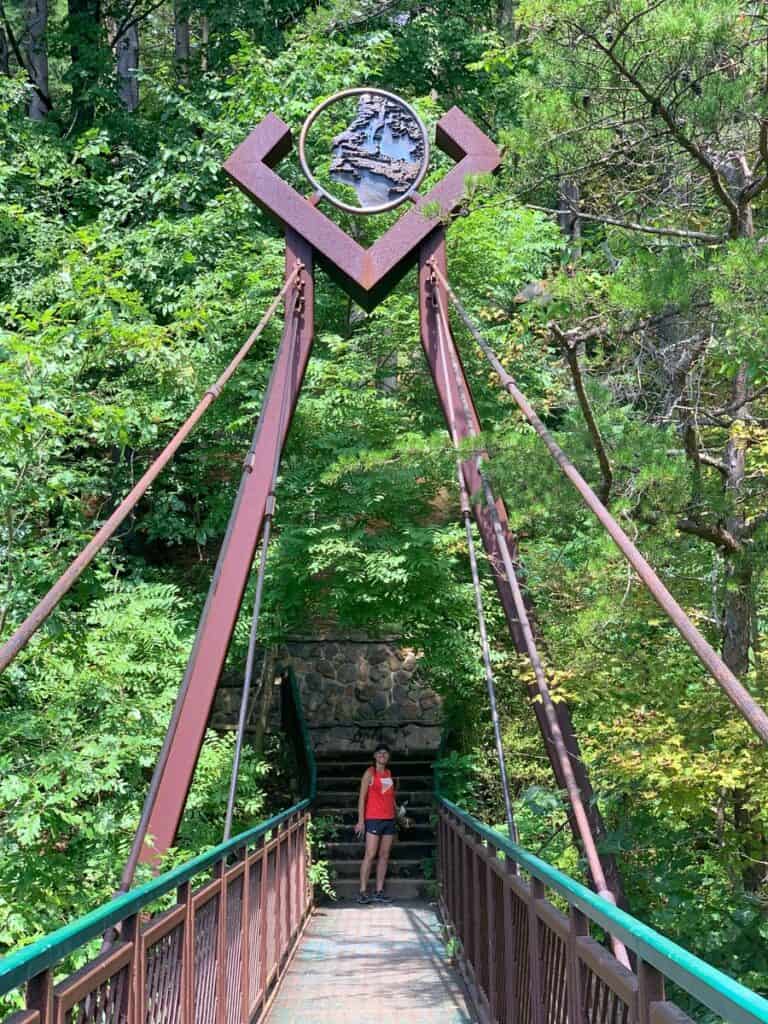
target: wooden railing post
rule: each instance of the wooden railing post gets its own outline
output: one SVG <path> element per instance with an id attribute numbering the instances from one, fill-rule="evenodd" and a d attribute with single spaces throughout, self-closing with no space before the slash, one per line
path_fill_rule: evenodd
<path id="1" fill-rule="evenodd" d="M 581 964 L 579 958 L 578 939 L 589 935 L 589 922 L 585 915 L 574 906 L 569 905 L 569 939 L 567 947 L 568 964 L 567 983 L 568 1007 L 568 1018 L 569 1024 L 583 1024 L 585 1018 L 584 1009 L 584 1000 Z"/>
<path id="2" fill-rule="evenodd" d="M 503 915 L 505 946 L 505 961 L 504 980 L 506 1013 L 505 1024 L 517 1024 L 518 1018 L 518 1011 L 521 1001 L 517 986 L 518 974 L 519 948 L 518 937 L 515 930 L 515 916 L 513 910 L 513 900 L 517 898 L 513 893 L 511 878 L 518 878 L 517 864 L 507 856 L 505 860 L 506 876 L 503 883 Z"/>
<path id="3" fill-rule="evenodd" d="M 480 911 L 481 901 L 480 893 L 481 879 L 480 869 L 481 865 L 480 842 L 472 835 L 470 841 L 472 880 L 474 911 L 472 947 L 472 964 L 475 980 L 478 990 L 482 992 L 482 960 L 485 954 L 481 925 L 481 915 Z"/>
<path id="4" fill-rule="evenodd" d="M 177 904 L 185 906 L 182 948 L 182 969 L 180 983 L 180 1014 L 181 1024 L 193 1024 L 194 972 L 193 921 L 192 886 L 188 880 L 177 887 Z M 144 980 L 140 975 L 140 967 L 139 948 L 137 944 L 134 957 L 135 993 L 134 1003 L 137 1014 L 136 1020 L 139 1024 L 138 1014 L 140 1005 L 139 996 L 139 985 L 144 985 Z M 141 929 L 137 928 L 137 943 Z"/>
<path id="5" fill-rule="evenodd" d="M 460 895 L 462 911 L 462 928 L 461 939 L 465 958 L 469 963 L 472 952 L 472 903 L 471 880 L 471 862 L 470 841 L 468 831 L 462 824 L 459 829 L 461 865 L 461 872 Z"/>
<path id="6" fill-rule="evenodd" d="M 282 896 L 282 879 L 281 875 L 282 865 L 282 859 L 281 852 L 284 841 L 283 826 L 281 822 L 276 831 L 275 862 L 275 895 L 273 904 L 275 917 L 275 965 L 279 973 L 282 956 L 282 910 L 281 906 Z"/>
<path id="7" fill-rule="evenodd" d="M 241 929 L 241 963 L 239 975 L 240 981 L 240 997 L 241 1017 L 242 1021 L 249 1021 L 249 1010 L 250 974 L 251 969 L 250 962 L 250 870 L 251 864 L 247 845 L 243 851 L 244 868 L 242 878 Z"/>
<path id="8" fill-rule="evenodd" d="M 638 960 L 637 970 L 638 984 L 638 1012 L 639 1024 L 650 1024 L 652 1003 L 665 1001 L 665 990 L 664 977 L 658 970 L 642 960 Z"/>
<path id="9" fill-rule="evenodd" d="M 227 923 L 226 858 L 222 858 L 215 866 L 213 871 L 214 877 L 219 881 L 217 944 L 216 985 L 216 1024 L 226 1024 L 226 939 Z"/>
<path id="10" fill-rule="evenodd" d="M 487 945 L 488 999 L 492 1021 L 497 1021 L 498 1012 L 497 972 L 496 968 L 497 954 L 497 929 L 496 922 L 499 914 L 503 912 L 503 900 L 502 907 L 497 907 L 495 899 L 496 883 L 495 873 L 492 865 L 496 856 L 495 849 L 489 845 L 485 861 L 486 869 L 485 873 L 486 893 Z"/>
<path id="11" fill-rule="evenodd" d="M 545 887 L 537 878 L 531 878 L 529 889 L 528 916 L 530 1006 L 531 1024 L 544 1024 L 543 981 L 541 950 L 541 922 L 538 915 L 537 900 L 545 898 Z"/>
<path id="12" fill-rule="evenodd" d="M 266 993 L 268 970 L 268 922 L 267 918 L 268 882 L 268 855 L 266 849 L 265 838 L 260 839 L 261 876 L 260 881 L 259 924 L 259 933 L 258 978 L 257 991 L 262 1002 Z"/>
<path id="13" fill-rule="evenodd" d="M 53 1024 L 53 974 L 50 969 L 44 971 L 30 979 L 27 984 L 26 1003 L 28 1009 L 35 1010 L 40 1014 L 40 1024 Z"/>

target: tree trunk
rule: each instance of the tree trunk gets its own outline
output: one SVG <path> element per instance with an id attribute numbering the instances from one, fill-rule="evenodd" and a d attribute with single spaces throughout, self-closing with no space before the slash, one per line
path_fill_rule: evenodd
<path id="1" fill-rule="evenodd" d="M 30 92 L 28 107 L 28 115 L 32 120 L 41 121 L 46 117 L 49 107 L 45 99 L 49 93 L 47 48 L 46 37 L 48 14 L 48 0 L 26 0 L 25 12 L 26 59 L 30 77 L 35 87 Z"/>
<path id="2" fill-rule="evenodd" d="M 741 676 L 749 670 L 749 653 L 754 612 L 753 567 L 750 552 L 743 546 L 725 559 L 725 590 L 723 612 L 724 629 L 722 654 L 725 662 L 737 676 Z M 725 522 L 726 528 L 738 543 L 744 541 L 745 519 L 739 508 L 739 499 L 744 482 L 746 456 L 740 429 L 748 412 L 746 398 L 748 385 L 746 365 L 742 364 L 737 371 L 733 386 L 732 401 L 739 404 L 725 449 L 724 462 L 726 469 L 725 490 L 730 509 Z"/>
<path id="3" fill-rule="evenodd" d="M 577 182 L 573 178 L 565 177 L 560 180 L 560 196 L 558 220 L 561 230 L 572 241 L 572 258 L 577 261 L 581 255 L 581 220 L 578 215 L 580 203 L 580 189 Z"/>
<path id="4" fill-rule="evenodd" d="M 8 41 L 4 29 L 0 26 L 0 74 L 10 76 L 10 54 Z"/>
<path id="5" fill-rule="evenodd" d="M 517 5 L 516 0 L 500 0 L 499 13 L 499 31 L 502 36 L 509 41 L 513 41 L 516 37 L 515 14 L 515 10 Z"/>
<path id="6" fill-rule="evenodd" d="M 190 27 L 187 6 L 182 0 L 175 0 L 174 5 L 174 62 L 179 76 L 185 80 L 188 76 L 190 53 Z"/>
<path id="7" fill-rule="evenodd" d="M 125 29 L 116 42 L 116 63 L 118 83 L 118 90 L 121 103 L 127 111 L 132 112 L 139 106 L 139 85 L 137 75 L 139 63 L 139 33 L 138 24 L 134 23 Z"/>
<path id="8" fill-rule="evenodd" d="M 207 71 L 209 66 L 208 51 L 210 33 L 208 15 L 202 15 L 200 22 L 200 38 L 201 42 L 200 47 L 201 68 L 203 72 Z"/>
<path id="9" fill-rule="evenodd" d="M 95 112 L 95 94 L 101 68 L 101 9 L 100 0 L 68 0 L 68 33 L 70 46 L 72 94 L 72 122 L 71 131 L 79 132 L 92 126 Z"/>

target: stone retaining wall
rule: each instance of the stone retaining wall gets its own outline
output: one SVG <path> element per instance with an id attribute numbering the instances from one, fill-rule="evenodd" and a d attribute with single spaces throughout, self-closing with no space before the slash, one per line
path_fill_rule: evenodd
<path id="1" fill-rule="evenodd" d="M 427 685 L 418 669 L 419 656 L 412 649 L 400 646 L 395 639 L 326 638 L 291 640 L 278 649 L 278 666 L 292 666 L 301 694 L 305 716 L 317 753 L 368 751 L 374 742 L 384 741 L 398 751 L 435 750 L 440 742 L 441 700 Z M 211 725 L 219 730 L 236 727 L 242 680 L 225 675 L 218 690 Z M 260 655 L 255 671 L 260 669 Z"/>

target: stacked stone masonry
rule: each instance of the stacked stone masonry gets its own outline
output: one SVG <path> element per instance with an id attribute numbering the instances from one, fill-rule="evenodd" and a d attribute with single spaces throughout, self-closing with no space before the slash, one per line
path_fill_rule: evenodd
<path id="1" fill-rule="evenodd" d="M 384 741 L 401 752 L 437 750 L 440 740 L 441 702 L 439 696 L 427 685 L 419 668 L 419 655 L 412 649 L 400 646 L 396 639 L 358 639 L 336 638 L 291 640 L 278 648 L 277 666 L 292 667 L 299 686 L 305 715 L 316 753 L 353 751 L 369 747 L 372 741 Z M 216 730 L 235 728 L 240 702 L 242 679 L 228 674 L 223 677 L 218 691 L 211 724 Z M 260 654 L 255 671 L 260 671 Z"/>

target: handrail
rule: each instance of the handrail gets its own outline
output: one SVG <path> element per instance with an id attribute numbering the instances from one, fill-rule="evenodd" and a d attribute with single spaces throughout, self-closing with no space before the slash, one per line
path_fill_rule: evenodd
<path id="1" fill-rule="evenodd" d="M 89 913 L 0 960 L 0 997 L 56 964 L 73 951 L 132 915 L 137 914 L 146 906 L 212 865 L 223 860 L 230 854 L 251 844 L 295 815 L 309 808 L 317 793 L 317 767 L 305 719 L 299 689 L 291 668 L 286 672 L 309 774 L 309 793 L 305 798 L 280 813 L 174 868 L 141 886 L 115 897 Z"/>
<path id="2" fill-rule="evenodd" d="M 139 912 L 147 905 L 190 879 L 226 856 L 250 844 L 276 828 L 290 817 L 307 809 L 311 802 L 308 797 L 279 814 L 146 883 L 116 897 L 67 925 L 0 960 L 0 996 L 5 994 L 45 970 L 53 966 L 74 950 L 118 923 Z"/>
<path id="3" fill-rule="evenodd" d="M 439 794 L 439 779 L 436 783 L 435 799 L 488 843 L 504 854 L 542 883 L 560 895 L 608 933 L 616 936 L 644 962 L 650 964 L 700 1002 L 732 1024 L 768 1024 L 768 1000 L 764 998 L 594 893 L 586 887 L 479 821 Z"/>
<path id="4" fill-rule="evenodd" d="M 293 668 L 288 666 L 284 673 L 288 680 L 291 697 L 293 703 L 308 770 L 308 798 L 312 803 L 317 797 L 317 764 L 303 709 L 303 705 L 300 692 Z"/>

